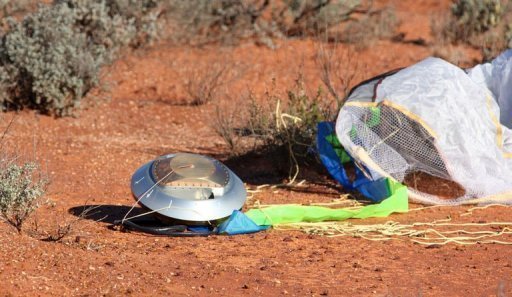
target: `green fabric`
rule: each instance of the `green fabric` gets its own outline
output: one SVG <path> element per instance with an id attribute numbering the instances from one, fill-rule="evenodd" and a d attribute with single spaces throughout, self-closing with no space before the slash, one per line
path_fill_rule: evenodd
<path id="1" fill-rule="evenodd" d="M 259 225 L 273 225 L 290 223 L 307 222 L 336 221 L 345 220 L 351 218 L 357 218 L 361 219 L 373 217 L 384 217 L 388 216 L 392 213 L 399 212 L 408 212 L 408 199 L 407 188 L 401 184 L 388 179 L 388 184 L 391 191 L 390 197 L 377 204 L 369 205 L 357 210 L 339 209 L 335 209 L 326 207 L 294 205 L 295 204 L 287 204 L 271 206 L 258 209 L 252 209 L 245 213 L 249 218 Z"/>
<path id="2" fill-rule="evenodd" d="M 381 108 L 378 106 L 374 107 L 370 107 L 370 118 L 366 121 L 366 125 L 370 128 L 377 126 L 381 123 Z M 358 134 L 356 129 L 355 126 L 352 126 L 351 131 L 350 129 L 349 135 L 352 140 L 356 139 Z"/>
<path id="3" fill-rule="evenodd" d="M 372 128 L 380 124 L 380 119 L 381 111 L 380 107 L 370 107 L 371 116 L 367 123 L 367 126 L 371 128 Z"/>
<path id="4" fill-rule="evenodd" d="M 350 131 L 349 134 L 349 135 L 352 140 L 356 139 L 357 135 L 357 131 L 355 127 L 356 126 L 352 126 Z"/>
<path id="5" fill-rule="evenodd" d="M 326 137 L 327 142 L 331 144 L 335 152 L 340 159 L 341 163 L 344 164 L 350 162 L 351 160 L 350 156 L 346 152 L 343 148 L 337 137 L 337 136 L 334 132 Z"/>

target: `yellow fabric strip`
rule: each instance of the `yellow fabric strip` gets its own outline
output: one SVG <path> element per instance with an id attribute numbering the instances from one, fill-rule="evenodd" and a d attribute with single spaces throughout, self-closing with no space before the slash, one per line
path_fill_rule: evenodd
<path id="1" fill-rule="evenodd" d="M 486 103 L 488 111 L 492 121 L 496 128 L 496 139 L 497 145 L 501 150 L 503 147 L 503 133 L 501 125 L 498 119 L 492 110 L 492 97 L 488 94 L 486 98 Z"/>
<path id="2" fill-rule="evenodd" d="M 503 130 L 498 118 L 493 112 L 492 109 L 492 102 L 493 98 L 488 94 L 486 98 L 487 108 L 492 121 L 496 128 L 496 138 L 497 146 L 501 149 L 502 153 L 505 158 L 512 158 L 512 152 L 505 152 L 503 146 Z"/>

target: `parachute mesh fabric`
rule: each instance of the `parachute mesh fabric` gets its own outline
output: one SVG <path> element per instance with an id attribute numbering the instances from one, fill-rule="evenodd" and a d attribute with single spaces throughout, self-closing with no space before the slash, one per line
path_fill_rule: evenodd
<path id="1" fill-rule="evenodd" d="M 340 110 L 336 124 L 336 132 L 340 142 L 360 167 L 365 169 L 368 176 L 375 180 L 385 177 L 390 177 L 407 185 L 412 199 L 426 204 L 456 204 L 480 202 L 512 203 L 512 133 L 508 127 L 500 123 L 500 102 L 512 102 L 512 97 L 507 101 L 498 90 L 512 89 L 512 79 L 507 79 L 512 68 L 512 54 L 507 52 L 491 63 L 479 65 L 467 72 L 439 58 L 429 58 L 388 76 L 368 81 L 352 90 L 344 107 Z M 415 177 L 418 173 L 423 177 L 419 181 L 430 185 L 418 186 Z M 497 80 L 503 84 L 509 84 L 508 88 L 501 86 L 489 86 L 488 82 L 495 84 Z M 449 194 L 442 194 L 441 188 L 446 187 Z M 493 67 L 499 60 L 501 67 Z M 511 67 L 502 67 L 508 62 Z"/>

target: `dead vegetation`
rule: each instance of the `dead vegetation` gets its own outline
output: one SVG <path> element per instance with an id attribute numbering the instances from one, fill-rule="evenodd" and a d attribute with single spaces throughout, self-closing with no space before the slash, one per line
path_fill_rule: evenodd
<path id="1" fill-rule="evenodd" d="M 186 97 L 181 100 L 180 104 L 194 106 L 199 106 L 213 102 L 218 103 L 219 99 L 226 98 L 230 96 L 228 89 L 242 77 L 248 68 L 246 62 L 233 60 L 224 50 L 208 49 L 214 53 L 212 58 L 202 60 L 201 63 L 191 63 L 186 67 L 181 67 L 177 69 L 177 73 L 180 78 L 180 84 Z"/>
<path id="2" fill-rule="evenodd" d="M 232 155 L 236 155 L 241 152 L 239 145 L 241 134 L 237 128 L 238 121 L 240 117 L 237 110 L 233 108 L 228 108 L 228 106 L 224 104 L 224 105 L 217 104 L 215 108 L 215 112 L 213 116 L 213 122 L 212 126 L 215 131 L 224 141 L 228 147 L 229 151 Z"/>
<path id="3" fill-rule="evenodd" d="M 364 70 L 364 66 L 355 56 L 355 52 L 349 49 L 340 49 L 337 44 L 331 45 L 320 44 L 317 50 L 316 59 L 316 63 L 319 70 L 319 76 L 324 86 L 330 94 L 331 98 L 335 100 L 336 104 L 335 108 L 338 109 L 342 107 L 348 95 L 350 90 L 354 85 L 361 74 Z"/>
<path id="4" fill-rule="evenodd" d="M 74 218 L 68 219 L 64 217 L 58 218 L 56 220 L 53 228 L 49 228 L 49 230 L 42 230 L 35 219 L 33 227 L 30 232 L 32 237 L 37 238 L 43 241 L 52 242 L 59 242 L 76 232 L 76 226 L 90 216 L 95 214 L 93 212 L 101 206 L 84 206 L 82 211 Z"/>
<path id="5" fill-rule="evenodd" d="M 185 89 L 191 100 L 187 104 L 194 105 L 202 105 L 212 101 L 218 96 L 221 87 L 226 83 L 226 79 L 225 75 L 229 66 L 217 62 L 210 65 L 205 69 L 195 68 L 189 73 L 188 78 L 185 83 Z"/>

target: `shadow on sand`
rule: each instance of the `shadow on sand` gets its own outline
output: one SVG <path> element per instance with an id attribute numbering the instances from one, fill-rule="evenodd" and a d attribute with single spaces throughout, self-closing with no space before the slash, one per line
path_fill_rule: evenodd
<path id="1" fill-rule="evenodd" d="M 73 207 L 68 210 L 69 213 L 75 216 L 84 218 L 84 219 L 111 224 L 113 224 L 115 221 L 122 220 L 126 213 L 130 210 L 131 206 L 115 205 L 83 205 L 79 206 Z M 142 214 L 146 211 L 139 207 L 136 207 L 131 211 L 130 216 L 134 216 L 137 215 Z"/>

